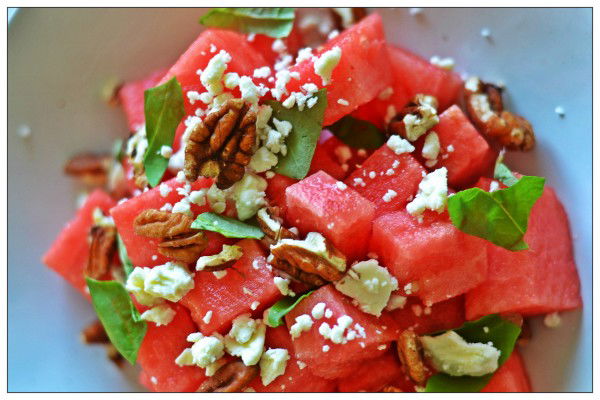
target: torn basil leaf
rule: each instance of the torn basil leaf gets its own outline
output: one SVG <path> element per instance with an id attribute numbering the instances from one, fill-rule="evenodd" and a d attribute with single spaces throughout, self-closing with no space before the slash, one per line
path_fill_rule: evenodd
<path id="1" fill-rule="evenodd" d="M 228 238 L 246 238 L 261 239 L 264 235 L 261 229 L 255 226 L 242 222 L 238 220 L 210 212 L 206 212 L 197 216 L 196 220 L 192 223 L 191 228 L 212 231 L 219 233 Z"/>
<path id="2" fill-rule="evenodd" d="M 498 361 L 499 367 L 508 359 L 512 352 L 517 339 L 522 329 L 517 325 L 503 318 L 496 314 L 492 314 L 481 318 L 475 321 L 467 322 L 462 326 L 454 331 L 466 341 L 470 343 L 486 343 L 491 342 L 496 349 L 500 350 L 500 357 Z M 451 376 L 443 373 L 439 373 L 430 377 L 427 382 L 425 392 L 478 392 L 484 388 L 492 378 L 493 374 L 489 374 L 479 377 L 464 376 L 460 377 Z"/>
<path id="3" fill-rule="evenodd" d="M 161 155 L 161 150 L 162 146 L 167 146 L 172 147 L 177 127 L 185 114 L 183 94 L 181 86 L 175 76 L 167 82 L 159 86 L 149 89 L 144 92 L 144 108 L 148 146 L 144 156 L 143 162 L 146 176 L 151 187 L 158 185 L 168 165 L 168 159 Z"/>
<path id="4" fill-rule="evenodd" d="M 321 89 L 315 94 L 317 101 L 311 109 L 306 106 L 301 112 L 296 105 L 290 109 L 285 108 L 280 102 L 272 100 L 265 103 L 273 108 L 273 117 L 283 121 L 287 121 L 292 124 L 292 130 L 285 141 L 287 148 L 287 154 L 284 156 L 279 156 L 279 160 L 274 170 L 278 173 L 296 179 L 303 179 L 308 173 L 317 143 L 322 130 L 323 119 L 325 110 L 327 106 L 327 96 L 326 89 Z"/>
<path id="5" fill-rule="evenodd" d="M 385 134 L 370 122 L 354 118 L 353 116 L 347 115 L 332 125 L 327 128 L 339 139 L 348 146 L 359 149 L 376 149 L 382 146 L 385 142 Z"/>
<path id="6" fill-rule="evenodd" d="M 313 292 L 311 291 L 304 294 L 294 297 L 285 297 L 277 302 L 272 306 L 268 309 L 267 325 L 271 327 L 277 327 L 283 324 L 283 319 L 291 310 L 297 306 L 299 302 L 310 295 Z"/>
<path id="7" fill-rule="evenodd" d="M 139 349 L 146 333 L 147 327 L 146 322 L 142 320 L 129 295 L 125 288 L 121 283 L 114 281 L 100 281 L 89 278 L 86 278 L 93 306 L 111 342 L 123 357 L 128 360 L 131 364 L 135 364 Z"/>
<path id="8" fill-rule="evenodd" d="M 293 8 L 277 8 L 214 8 L 200 18 L 200 23 L 208 27 L 234 30 L 242 33 L 251 34 L 262 34 L 274 38 L 284 38 L 288 36 L 293 27 L 295 14 Z"/>
<path id="9" fill-rule="evenodd" d="M 512 187 L 491 192 L 487 192 L 479 188 L 472 188 L 459 192 L 448 198 L 448 211 L 453 224 L 459 229 L 465 233 L 485 239 L 508 250 L 515 251 L 529 249 L 523 238 L 527 230 L 531 209 L 543 192 L 545 182 L 544 178 L 532 176 L 523 176 Z"/>
<path id="10" fill-rule="evenodd" d="M 122 264 L 124 273 L 125 275 L 125 279 L 127 279 L 130 273 L 133 271 L 134 267 L 128 255 L 127 250 L 119 234 L 117 234 L 117 243 L 119 258 Z"/>

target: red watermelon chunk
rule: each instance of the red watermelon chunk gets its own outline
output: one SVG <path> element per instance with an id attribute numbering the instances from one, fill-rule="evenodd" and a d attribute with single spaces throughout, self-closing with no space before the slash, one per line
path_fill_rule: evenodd
<path id="1" fill-rule="evenodd" d="M 288 329 L 295 323 L 295 318 L 303 314 L 311 315 L 311 311 L 317 303 L 324 302 L 327 308 L 332 311 L 332 317 L 315 320 L 310 330 L 303 333 L 293 341 L 294 351 L 297 357 L 308 365 L 308 367 L 315 375 L 330 379 L 340 378 L 352 372 L 358 361 L 374 358 L 383 354 L 393 340 L 397 339 L 397 330 L 394 320 L 384 313 L 379 319 L 361 311 L 351 303 L 351 300 L 340 293 L 331 285 L 327 285 L 320 288 L 299 303 L 285 318 Z M 330 326 L 334 326 L 338 318 L 345 315 L 352 318 L 352 330 L 357 323 L 364 328 L 365 338 L 357 338 L 344 344 L 335 344 L 331 341 L 324 338 L 318 331 L 319 327 L 323 322 L 327 322 Z M 323 346 L 328 345 L 330 350 L 323 352 Z"/>
<path id="2" fill-rule="evenodd" d="M 286 176 L 284 175 L 276 174 L 271 178 L 267 178 L 268 185 L 266 191 L 265 189 L 266 196 L 269 202 L 269 205 L 279 207 L 281 213 L 281 217 L 285 215 L 286 208 L 286 188 L 298 182 L 298 180 Z"/>
<path id="3" fill-rule="evenodd" d="M 337 180 L 342 180 L 346 177 L 346 172 L 340 163 L 335 160 L 334 156 L 322 143 L 318 143 L 315 150 L 308 174 L 311 175 L 319 171 L 323 171 Z"/>
<path id="4" fill-rule="evenodd" d="M 172 189 L 166 197 L 162 197 L 159 186 L 147 191 L 136 197 L 131 198 L 124 202 L 116 206 L 111 210 L 111 214 L 115 222 L 118 232 L 122 239 L 132 263 L 136 266 L 154 266 L 163 264 L 169 260 L 166 257 L 158 253 L 157 246 L 160 240 L 136 235 L 133 226 L 135 218 L 143 211 L 147 209 L 159 209 L 167 203 L 174 204 L 181 200 L 183 196 L 177 193 L 176 188 L 183 187 L 183 183 L 178 183 L 175 178 L 163 183 Z M 192 190 L 197 190 L 210 187 L 212 183 L 211 179 L 200 178 L 192 184 Z M 204 212 L 209 211 L 209 205 L 201 206 L 192 205 L 192 210 L 194 215 Z"/>
<path id="5" fill-rule="evenodd" d="M 203 334 L 209 335 L 216 331 L 223 333 L 229 328 L 232 320 L 241 314 L 250 313 L 260 317 L 262 311 L 280 298 L 281 294 L 273 282 L 274 276 L 267 267 L 265 255 L 257 240 L 246 239 L 235 243 L 243 249 L 243 255 L 228 271 L 226 276 L 219 279 L 211 272 L 196 272 L 195 279 L 195 287 L 179 302 L 191 311 L 192 318 L 198 325 Z M 212 316 L 207 324 L 203 319 L 208 311 L 212 311 Z M 260 302 L 257 309 L 252 311 L 251 304 L 256 301 Z"/>
<path id="6" fill-rule="evenodd" d="M 402 308 L 397 309 L 389 312 L 392 317 L 397 322 L 400 332 L 410 328 L 419 335 L 428 334 L 440 331 L 452 329 L 459 327 L 465 322 L 464 301 L 464 296 L 457 296 L 445 301 L 438 302 L 429 307 L 426 306 L 415 297 L 408 297 L 406 305 Z"/>
<path id="7" fill-rule="evenodd" d="M 255 49 L 258 53 L 262 55 L 270 66 L 274 65 L 275 62 L 279 56 L 279 54 L 273 50 L 273 44 L 276 39 L 260 34 L 255 34 L 252 39 L 246 34 L 246 39 L 251 47 Z M 286 48 L 286 53 L 294 56 L 301 47 L 303 43 L 302 35 L 296 24 L 287 37 L 281 39 Z"/>
<path id="8" fill-rule="evenodd" d="M 359 106 L 370 101 L 391 83 L 391 76 L 388 64 L 389 63 L 385 45 L 385 37 L 381 17 L 377 14 L 372 14 L 326 43 L 315 53 L 317 57 L 337 46 L 342 52 L 340 61 L 333 71 L 330 83 L 326 86 L 328 106 L 325 113 L 323 126 L 329 126 L 345 115 L 349 114 Z M 289 69 L 293 72 L 297 72 L 301 75 L 299 80 L 293 79 L 287 86 L 289 92 L 300 91 L 300 87 L 306 83 L 315 83 L 319 88 L 323 87 L 323 80 L 314 72 L 314 64 L 312 60 L 307 60 Z M 340 99 L 348 101 L 348 105 L 337 103 Z M 375 63 L 378 68 L 373 68 Z"/>
<path id="9" fill-rule="evenodd" d="M 331 158 L 338 164 L 340 165 L 346 176 L 353 171 L 369 157 L 373 152 L 373 150 L 359 149 L 351 147 L 345 144 L 328 130 L 323 130 L 319 142 L 319 146 L 323 147 L 325 151 L 329 153 Z"/>
<path id="10" fill-rule="evenodd" d="M 187 335 L 199 331 L 192 320 L 187 309 L 176 304 L 170 305 L 176 311 L 176 315 L 169 324 L 162 326 L 157 326 L 153 323 L 148 323 L 148 329 L 138 353 L 138 362 L 142 368 L 145 376 L 143 382 L 147 386 L 153 391 L 160 392 L 194 392 L 206 378 L 203 369 L 193 366 L 187 366 L 181 367 L 174 363 L 183 350 L 192 344 L 186 341 Z"/>
<path id="11" fill-rule="evenodd" d="M 581 308 L 580 284 L 573 254 L 568 218 L 560 201 L 551 187 L 546 186 L 542 195 L 533 208 L 530 216 L 528 229 L 524 239 L 529 246 L 528 250 L 512 252 L 487 242 L 488 262 L 488 277 L 482 284 L 468 293 L 466 297 L 466 315 L 469 320 L 488 314 L 502 312 L 513 312 L 530 315 Z M 484 186 L 489 181 L 480 181 L 479 185 Z"/>
<path id="12" fill-rule="evenodd" d="M 379 392 L 386 386 L 390 385 L 400 389 L 404 392 L 414 392 L 414 385 L 410 379 L 403 371 L 402 366 L 399 360 L 394 347 L 382 356 L 369 360 L 360 363 L 357 367 L 353 374 L 338 381 L 338 390 L 341 392 Z"/>
<path id="13" fill-rule="evenodd" d="M 325 237 L 332 241 L 333 245 L 345 254 L 350 261 L 363 257 L 366 253 L 371 230 L 371 226 L 375 213 L 375 206 L 352 189 L 323 172 L 319 171 L 286 189 L 287 219 L 290 224 L 299 228 L 300 232 L 305 233 L 313 231 L 322 233 Z"/>
<path id="14" fill-rule="evenodd" d="M 521 356 L 519 354 L 517 349 L 514 349 L 511 355 L 506 361 L 494 374 L 492 378 L 482 392 L 531 392 L 531 388 L 527 372 Z"/>
<path id="15" fill-rule="evenodd" d="M 59 274 L 75 288 L 81 292 L 84 296 L 89 297 L 84 277 L 84 270 L 88 262 L 89 250 L 88 236 L 93 223 L 92 213 L 95 209 L 100 208 L 107 216 L 110 209 L 115 205 L 115 201 L 104 191 L 97 189 L 88 196 L 84 204 L 77 212 L 75 216 L 62 230 L 42 259 L 45 264 Z"/>
<path id="16" fill-rule="evenodd" d="M 398 155 L 386 145 L 383 145 L 368 158 L 359 169 L 355 170 L 344 182 L 355 190 L 361 195 L 372 202 L 376 207 L 376 216 L 404 209 L 406 205 L 417 192 L 419 184 L 423 178 L 424 169 L 414 157 L 406 153 Z M 385 201 L 384 197 L 389 189 L 397 193 L 390 201 Z"/>
<path id="17" fill-rule="evenodd" d="M 393 72 L 394 78 L 402 84 L 406 90 L 409 98 L 413 98 L 416 94 L 423 94 L 432 95 L 436 97 L 438 101 L 438 111 L 443 111 L 457 101 L 459 95 L 463 84 L 462 80 L 458 74 L 438 67 L 432 64 L 428 61 L 404 49 L 392 45 L 388 45 L 390 63 L 393 67 Z"/>
<path id="18" fill-rule="evenodd" d="M 418 287 L 416 294 L 426 304 L 430 305 L 462 294 L 475 287 L 486 279 L 487 261 L 484 240 L 463 233 L 454 227 L 446 213 L 426 212 L 422 223 L 405 211 L 400 211 L 384 215 L 374 221 L 370 246 L 370 250 L 378 254 L 380 260 L 398 280 L 401 288 L 408 283 Z"/>
<path id="19" fill-rule="evenodd" d="M 133 132 L 137 131 L 145 122 L 144 105 L 144 91 L 157 86 L 161 79 L 166 73 L 168 69 L 159 69 L 143 79 L 126 83 L 119 89 L 118 96 L 126 116 L 128 123 L 129 130 Z"/>

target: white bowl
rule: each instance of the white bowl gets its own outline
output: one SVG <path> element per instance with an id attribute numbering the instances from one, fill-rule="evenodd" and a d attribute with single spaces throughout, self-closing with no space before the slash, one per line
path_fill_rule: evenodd
<path id="1" fill-rule="evenodd" d="M 141 391 L 132 368 L 124 375 L 105 359 L 102 349 L 85 346 L 78 341 L 79 330 L 95 318 L 91 306 L 53 272 L 44 267 L 39 260 L 62 226 L 74 214 L 76 193 L 71 181 L 60 172 L 67 157 L 83 150 L 109 150 L 114 139 L 128 135 L 122 110 L 104 105 L 97 92 L 111 78 L 137 79 L 157 68 L 170 65 L 202 30 L 197 20 L 203 10 L 177 9 L 22 9 L 12 18 L 8 32 L 8 273 L 8 390 L 13 391 Z M 382 10 L 388 38 L 427 57 L 434 55 L 454 57 L 458 70 L 477 74 L 489 80 L 506 82 L 512 109 L 528 117 L 536 129 L 539 144 L 533 153 L 510 154 L 508 163 L 522 173 L 546 176 L 564 203 L 570 217 L 584 301 L 584 311 L 563 314 L 563 327 L 551 331 L 538 321 L 533 327 L 533 339 L 523 352 L 535 391 L 592 391 L 592 295 L 591 228 L 592 202 L 591 53 L 592 9 L 426 9 L 418 16 L 411 16 L 406 9 Z M 24 140 L 17 134 L 24 125 L 31 128 L 31 137 Z M 555 106 L 562 106 L 566 112 L 564 119 L 555 114 Z M 479 34 L 483 27 L 492 32 L 489 41 Z"/>

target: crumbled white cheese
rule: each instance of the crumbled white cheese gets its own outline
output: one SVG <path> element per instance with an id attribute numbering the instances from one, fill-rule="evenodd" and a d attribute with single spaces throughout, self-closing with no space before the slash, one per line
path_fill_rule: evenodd
<path id="1" fill-rule="evenodd" d="M 322 323 L 319 327 L 319 334 L 325 338 L 330 340 L 334 343 L 338 344 L 342 344 L 347 343 L 348 339 L 345 336 L 345 332 L 351 325 L 353 321 L 352 318 L 347 315 L 343 315 L 337 319 L 337 324 L 332 327 L 326 322 Z"/>
<path id="2" fill-rule="evenodd" d="M 282 53 L 286 52 L 287 48 L 284 42 L 280 39 L 275 39 L 277 40 L 273 41 L 271 48 L 274 52 L 278 53 Z"/>
<path id="3" fill-rule="evenodd" d="M 331 318 L 333 315 L 333 313 L 331 309 L 326 309 L 325 312 L 325 318 Z"/>
<path id="4" fill-rule="evenodd" d="M 491 343 L 468 343 L 459 335 L 453 331 L 447 331 L 446 333 L 436 336 L 424 336 L 420 338 L 426 357 L 428 357 L 437 370 L 452 376 L 481 376 L 492 373 L 497 370 L 500 351 L 494 347 Z"/>
<path id="5" fill-rule="evenodd" d="M 243 344 L 249 342 L 257 329 L 258 324 L 257 320 L 251 318 L 250 314 L 242 314 L 234 319 L 232 323 L 232 327 L 228 335 L 235 339 L 238 343 Z"/>
<path id="6" fill-rule="evenodd" d="M 217 187 L 214 182 L 208 190 L 206 195 L 210 206 L 212 210 L 216 213 L 220 214 L 224 212 L 226 208 L 226 204 L 227 196 L 232 189 L 222 190 Z"/>
<path id="7" fill-rule="evenodd" d="M 276 77 L 275 86 L 271 91 L 273 97 L 277 100 L 281 100 L 282 96 L 288 93 L 286 86 L 291 79 L 290 72 L 287 70 L 281 70 L 276 73 Z"/>
<path id="8" fill-rule="evenodd" d="M 236 209 L 238 218 L 243 221 L 254 216 L 260 208 L 261 208 L 266 204 L 265 197 L 265 191 L 268 184 L 265 179 L 257 175 L 247 172 L 241 180 L 235 183 L 232 189 L 232 198 L 235 202 Z"/>
<path id="9" fill-rule="evenodd" d="M 219 359 L 224 355 L 224 345 L 220 338 L 214 335 L 212 336 L 206 336 L 194 343 L 190 349 L 193 363 L 199 367 L 205 368 Z"/>
<path id="10" fill-rule="evenodd" d="M 406 209 L 412 216 L 419 216 L 427 209 L 435 211 L 439 213 L 443 212 L 446 206 L 448 196 L 447 175 L 447 169 L 442 167 L 426 175 L 419 184 L 418 192 L 414 200 L 407 204 Z"/>
<path id="11" fill-rule="evenodd" d="M 160 303 L 162 298 L 173 302 L 177 302 L 194 287 L 193 275 L 188 272 L 186 267 L 180 264 L 171 262 L 151 268 L 141 267 L 135 267 L 129 276 L 126 283 L 126 289 L 135 295 L 138 302 L 144 305 L 152 306 Z"/>
<path id="12" fill-rule="evenodd" d="M 260 303 L 259 301 L 253 301 L 250 306 L 251 310 L 255 310 L 259 307 Z"/>
<path id="13" fill-rule="evenodd" d="M 288 350 L 279 348 L 274 349 L 268 349 L 262 356 L 259 363 L 261 379 L 263 386 L 267 386 L 277 378 L 285 373 L 287 363 L 290 358 Z"/>
<path id="14" fill-rule="evenodd" d="M 253 170 L 258 173 L 264 172 L 269 170 L 273 167 L 278 164 L 278 157 L 274 154 L 266 147 L 262 146 L 255 152 L 251 159 L 249 163 L 249 167 Z"/>
<path id="15" fill-rule="evenodd" d="M 183 197 L 180 201 L 174 204 L 172 210 L 173 213 L 180 213 L 185 214 L 190 216 L 194 216 L 191 210 L 191 206 L 190 199 L 187 197 Z"/>
<path id="16" fill-rule="evenodd" d="M 273 281 L 275 285 L 278 289 L 282 295 L 287 296 L 294 297 L 295 293 L 289 288 L 290 280 L 277 276 L 273 278 Z"/>
<path id="17" fill-rule="evenodd" d="M 399 155 L 400 154 L 414 152 L 415 148 L 411 143 L 397 135 L 391 135 L 386 144 L 389 148 L 393 150 L 395 154 Z"/>
<path id="18" fill-rule="evenodd" d="M 340 47 L 336 46 L 331 49 L 325 52 L 314 62 L 314 69 L 315 73 L 321 77 L 323 85 L 328 85 L 331 80 L 331 76 L 334 69 L 338 64 L 340 60 L 342 53 Z"/>
<path id="19" fill-rule="evenodd" d="M 168 185 L 164 183 L 161 183 L 159 186 L 159 192 L 162 198 L 169 196 L 168 195 L 172 190 L 172 188 Z"/>
<path id="20" fill-rule="evenodd" d="M 439 138 L 436 132 L 432 131 L 427 134 L 422 150 L 422 155 L 425 159 L 430 160 L 436 160 L 439 154 L 440 150 L 440 143 Z"/>
<path id="21" fill-rule="evenodd" d="M 353 179 L 354 182 L 354 186 L 360 186 L 365 187 L 366 185 L 366 184 L 362 178 L 358 177 Z"/>
<path id="22" fill-rule="evenodd" d="M 308 314 L 303 314 L 295 318 L 295 322 L 290 328 L 289 332 L 293 340 L 300 336 L 302 332 L 309 331 L 313 325 L 313 321 Z"/>
<path id="23" fill-rule="evenodd" d="M 283 245 L 287 245 L 304 248 L 312 253 L 316 254 L 318 256 L 322 257 L 340 271 L 344 272 L 346 268 L 346 261 L 345 259 L 331 254 L 328 250 L 325 242 L 325 238 L 319 233 L 315 232 L 309 232 L 304 240 L 286 239 L 282 239 L 270 248 L 273 249 Z"/>
<path id="24" fill-rule="evenodd" d="M 350 103 L 345 99 L 341 98 L 337 100 L 337 103 L 344 106 L 349 106 Z"/>
<path id="25" fill-rule="evenodd" d="M 338 189 L 343 191 L 347 189 L 347 185 L 344 183 L 340 181 L 336 181 L 336 186 Z"/>
<path id="26" fill-rule="evenodd" d="M 235 72 L 231 72 L 224 75 L 224 83 L 225 87 L 229 89 L 233 89 L 239 85 L 240 75 Z"/>
<path id="27" fill-rule="evenodd" d="M 167 305 L 163 304 L 152 308 L 146 311 L 141 314 L 141 319 L 146 321 L 153 322 L 158 326 L 164 325 L 168 325 L 173 319 L 176 313 L 172 308 Z"/>
<path id="28" fill-rule="evenodd" d="M 383 195 L 382 200 L 387 203 L 391 202 L 391 200 L 397 196 L 397 192 L 393 190 L 389 189 L 388 190 L 388 191 Z"/>
<path id="29" fill-rule="evenodd" d="M 322 348 L 322 352 L 328 352 L 330 350 L 330 346 L 328 345 L 323 345 Z"/>
<path id="30" fill-rule="evenodd" d="M 307 364 L 299 360 L 296 361 L 296 362 L 298 366 L 299 369 L 301 370 L 305 368 L 306 368 Z"/>
<path id="31" fill-rule="evenodd" d="M 454 152 L 454 150 L 455 150 L 453 145 L 448 145 L 447 148 L 446 147 L 448 153 Z"/>
<path id="32" fill-rule="evenodd" d="M 247 102 L 253 104 L 257 104 L 260 95 L 258 87 L 254 84 L 251 78 L 247 76 L 242 76 L 239 80 L 239 87 L 241 94 L 241 98 Z"/>
<path id="33" fill-rule="evenodd" d="M 337 290 L 353 299 L 357 303 L 360 310 L 367 313 L 379 316 L 388 303 L 390 296 L 393 291 L 398 289 L 398 282 L 384 267 L 380 266 L 377 260 L 370 260 L 357 263 L 350 268 L 345 276 L 334 284 Z"/>
<path id="34" fill-rule="evenodd" d="M 493 192 L 498 190 L 499 188 L 500 187 L 498 182 L 494 180 L 495 181 L 491 181 L 490 184 L 489 192 Z"/>
<path id="35" fill-rule="evenodd" d="M 222 270 L 220 271 L 215 271 L 211 273 L 218 279 L 221 279 L 225 277 L 227 274 L 227 270 Z"/>
<path id="36" fill-rule="evenodd" d="M 219 95 L 223 90 L 222 78 L 228 64 L 231 60 L 231 56 L 226 51 L 222 50 L 219 53 L 212 57 L 207 66 L 202 72 L 200 79 L 203 85 L 211 95 Z"/>
<path id="37" fill-rule="evenodd" d="M 266 327 L 261 320 L 256 320 L 256 325 L 253 334 L 248 340 L 241 344 L 235 337 L 231 335 L 231 331 L 224 339 L 225 347 L 228 353 L 234 356 L 241 357 L 244 364 L 248 366 L 252 365 L 256 365 L 259 361 L 264 350 L 264 346 Z"/>
<path id="38" fill-rule="evenodd" d="M 430 58 L 430 63 L 433 65 L 443 69 L 449 70 L 453 70 L 455 66 L 455 62 L 453 58 L 448 57 L 446 58 L 442 58 L 436 55 L 435 55 Z"/>
<path id="39" fill-rule="evenodd" d="M 389 299 L 389 300 L 386 306 L 386 310 L 391 311 L 397 309 L 401 309 L 405 306 L 407 301 L 407 297 L 400 295 L 392 295 Z"/>
<path id="40" fill-rule="evenodd" d="M 311 312 L 312 317 L 315 319 L 319 319 L 323 318 L 325 312 L 326 304 L 323 302 L 318 302 L 313 308 Z"/>
<path id="41" fill-rule="evenodd" d="M 306 47 L 299 50 L 298 53 L 296 60 L 295 60 L 297 64 L 298 64 L 306 60 L 310 60 L 314 58 L 314 55 L 312 54 L 312 50 L 310 47 Z"/>
<path id="42" fill-rule="evenodd" d="M 544 318 L 544 325 L 549 328 L 556 328 L 560 326 L 562 321 L 561 320 L 560 316 L 557 312 L 553 312 L 553 313 L 546 314 Z"/>
<path id="43" fill-rule="evenodd" d="M 271 70 L 269 66 L 265 66 L 258 68 L 253 71 L 253 77 L 256 78 L 266 78 L 270 76 L 271 74 Z"/>

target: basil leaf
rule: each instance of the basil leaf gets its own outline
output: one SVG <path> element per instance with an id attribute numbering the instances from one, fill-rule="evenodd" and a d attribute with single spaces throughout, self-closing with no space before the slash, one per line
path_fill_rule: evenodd
<path id="1" fill-rule="evenodd" d="M 349 146 L 355 148 L 372 149 L 376 149 L 382 146 L 385 142 L 385 134 L 370 122 L 354 118 L 353 116 L 347 115 L 332 125 L 327 128 L 344 143 Z"/>
<path id="2" fill-rule="evenodd" d="M 144 92 L 144 109 L 146 125 L 146 133 L 148 141 L 148 146 L 143 161 L 146 175 L 149 185 L 153 187 L 159 183 L 168 165 L 168 159 L 159 154 L 163 145 L 172 147 L 176 130 L 181 120 L 185 114 L 182 88 L 175 76 L 172 79 L 162 85 L 149 89 Z"/>
<path id="3" fill-rule="evenodd" d="M 249 34 L 251 33 L 262 34 L 275 38 L 282 38 L 287 37 L 292 30 L 295 16 L 293 8 L 215 8 L 200 18 L 200 23 L 208 27 L 227 29 Z"/>
<path id="4" fill-rule="evenodd" d="M 117 233 L 117 240 L 118 252 L 120 260 L 122 264 L 125 275 L 126 280 L 129 275 L 133 271 L 134 267 L 128 255 L 127 250 L 123 242 L 121 237 Z"/>
<path id="5" fill-rule="evenodd" d="M 509 321 L 502 318 L 496 314 L 481 317 L 477 321 L 467 322 L 461 327 L 453 330 L 458 334 L 466 341 L 472 343 L 486 343 L 491 342 L 501 353 L 498 363 L 500 367 L 508 359 L 512 352 L 517 339 L 520 334 L 521 330 L 519 326 Z M 439 373 L 430 377 L 427 382 L 425 392 L 477 392 L 484 388 L 493 376 L 493 373 L 479 377 L 464 376 L 462 377 L 456 377 L 441 373 Z"/>
<path id="6" fill-rule="evenodd" d="M 267 322 L 269 327 L 277 327 L 283 324 L 283 317 L 291 311 L 301 301 L 308 296 L 314 291 L 310 291 L 306 293 L 295 297 L 285 297 L 277 302 L 269 308 L 268 313 Z"/>
<path id="7" fill-rule="evenodd" d="M 453 224 L 463 232 L 485 239 L 497 245 L 513 251 L 529 249 L 523 238 L 527 230 L 529 215 L 534 204 L 543 193 L 545 178 L 529 176 L 524 176 L 511 187 L 491 192 L 487 192 L 479 188 L 472 188 L 459 192 L 448 198 L 448 211 Z"/>
<path id="8" fill-rule="evenodd" d="M 87 283 L 94 308 L 111 342 L 123 357 L 128 360 L 131 364 L 135 364 L 140 346 L 146 333 L 147 327 L 146 322 L 142 320 L 129 295 L 121 283 L 114 281 L 98 281 L 90 278 L 86 278 Z"/>
<path id="9" fill-rule="evenodd" d="M 495 167 L 494 172 L 494 179 L 498 180 L 508 187 L 513 186 L 519 179 L 515 177 L 512 171 L 502 162 L 498 162 Z"/>
<path id="10" fill-rule="evenodd" d="M 264 235 L 261 229 L 255 226 L 247 224 L 238 220 L 210 212 L 206 212 L 197 216 L 196 220 L 192 223 L 191 228 L 213 231 L 219 233 L 228 238 L 248 238 L 261 239 Z"/>
<path id="11" fill-rule="evenodd" d="M 292 124 L 292 131 L 286 139 L 287 153 L 285 156 L 280 156 L 278 163 L 275 168 L 275 172 L 296 179 L 302 179 L 307 175 L 322 128 L 324 114 L 327 104 L 326 89 L 321 89 L 315 95 L 318 99 L 315 105 L 311 108 L 306 107 L 302 112 L 296 106 L 290 109 L 283 107 L 281 103 L 273 100 L 265 102 L 273 108 L 273 117 L 278 119 L 287 121 Z"/>

